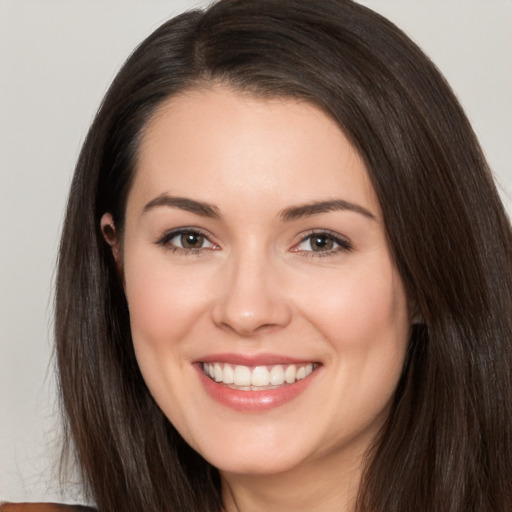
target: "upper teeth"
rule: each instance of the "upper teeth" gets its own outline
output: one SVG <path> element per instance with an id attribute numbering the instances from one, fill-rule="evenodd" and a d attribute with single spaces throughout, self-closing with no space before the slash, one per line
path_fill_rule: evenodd
<path id="1" fill-rule="evenodd" d="M 203 372 L 217 382 L 227 384 L 232 384 L 236 386 L 253 386 L 257 387 L 272 386 L 277 386 L 286 383 L 291 384 L 306 377 L 311 374 L 314 368 L 314 364 L 310 363 L 298 365 L 294 364 L 286 365 L 263 366 L 249 367 L 241 365 L 232 366 L 231 364 L 214 362 L 216 363 L 203 363 Z"/>

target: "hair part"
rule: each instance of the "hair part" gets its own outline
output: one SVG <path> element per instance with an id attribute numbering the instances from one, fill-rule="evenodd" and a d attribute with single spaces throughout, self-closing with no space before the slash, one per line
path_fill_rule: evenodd
<path id="1" fill-rule="evenodd" d="M 222 504 L 218 472 L 184 442 L 151 397 L 139 371 L 132 344 L 127 306 L 114 259 L 100 231 L 100 218 L 106 211 L 113 215 L 117 236 L 122 237 L 126 201 L 137 167 L 138 146 L 148 123 L 166 100 L 188 90 L 220 84 L 257 97 L 291 97 L 313 103 L 334 119 L 363 158 L 381 207 L 391 253 L 408 294 L 424 320 L 412 329 L 406 363 L 389 418 L 367 456 L 357 510 L 368 512 L 467 512 L 508 512 L 512 507 L 512 423 L 511 276 L 512 246 L 510 226 L 478 142 L 455 96 L 435 66 L 400 30 L 381 16 L 348 0 L 258 0 L 222 0 L 205 11 L 189 11 L 163 24 L 135 50 L 112 83 L 85 140 L 72 183 L 60 249 L 57 284 L 55 332 L 63 411 L 84 475 L 100 511 L 181 510 L 220 511 Z"/>

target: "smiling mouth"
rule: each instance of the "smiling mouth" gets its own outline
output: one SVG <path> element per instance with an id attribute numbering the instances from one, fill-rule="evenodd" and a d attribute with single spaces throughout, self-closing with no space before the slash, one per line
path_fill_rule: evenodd
<path id="1" fill-rule="evenodd" d="M 287 385 L 293 384 L 308 377 L 317 367 L 318 363 L 292 364 L 287 364 L 267 366 L 260 366 L 250 367 L 242 365 L 233 365 L 226 363 L 214 362 L 212 363 L 202 363 L 202 369 L 204 374 L 212 380 L 231 389 L 246 391 L 261 391 L 271 389 L 275 389 Z"/>

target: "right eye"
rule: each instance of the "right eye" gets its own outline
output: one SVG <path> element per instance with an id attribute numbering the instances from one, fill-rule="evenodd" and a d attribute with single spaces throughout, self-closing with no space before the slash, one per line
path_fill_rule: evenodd
<path id="1" fill-rule="evenodd" d="M 192 253 L 196 253 L 202 250 L 215 249 L 218 247 L 210 241 L 205 235 L 197 231 L 191 230 L 180 230 L 178 231 L 173 231 L 165 234 L 157 243 L 158 244 L 174 251 L 185 251 L 185 254 Z"/>

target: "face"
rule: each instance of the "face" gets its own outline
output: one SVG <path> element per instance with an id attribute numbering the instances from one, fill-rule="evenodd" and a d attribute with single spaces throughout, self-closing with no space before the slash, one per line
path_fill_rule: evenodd
<path id="1" fill-rule="evenodd" d="M 134 183 L 128 197 L 123 240 L 113 243 L 128 299 L 134 345 L 141 372 L 159 406 L 188 443 L 225 474 L 266 474 L 287 471 L 309 464 L 333 464 L 363 454 L 385 418 L 401 372 L 411 322 L 403 286 L 390 257 L 379 207 L 363 162 L 335 123 L 323 112 L 308 103 L 287 99 L 260 100 L 222 88 L 189 92 L 169 100 L 152 119 L 143 135 Z M 104 229 L 112 220 L 108 214 L 102 220 Z"/>

